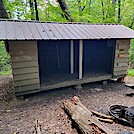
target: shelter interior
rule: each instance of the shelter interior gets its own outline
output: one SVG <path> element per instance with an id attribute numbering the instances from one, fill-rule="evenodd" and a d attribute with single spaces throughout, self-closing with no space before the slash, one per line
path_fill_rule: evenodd
<path id="1" fill-rule="evenodd" d="M 68 81 L 75 80 L 79 79 L 79 65 L 80 59 L 79 55 L 80 51 L 80 40 L 73 40 L 73 47 L 71 47 L 71 40 L 46 40 L 44 41 L 38 41 L 38 45 L 39 69 L 40 80 L 41 86 L 46 86 L 56 84 L 56 83 Z M 82 76 L 83 78 L 87 78 L 111 74 L 111 78 L 112 77 L 114 62 L 114 58 L 113 58 L 115 50 L 115 40 L 83 40 L 82 69 Z"/>
<path id="2" fill-rule="evenodd" d="M 83 77 L 87 75 L 91 76 L 97 74 L 112 74 L 113 68 L 114 58 L 115 42 L 114 40 L 85 40 L 83 43 Z"/>
<path id="3" fill-rule="evenodd" d="M 49 41 L 42 41 L 38 42 L 39 60 L 39 68 L 41 85 L 45 85 L 54 84 L 58 82 L 62 82 L 68 80 L 77 79 L 77 74 L 71 74 L 70 71 L 70 54 L 69 56 L 70 50 L 70 41 L 66 40 L 53 40 Z"/>

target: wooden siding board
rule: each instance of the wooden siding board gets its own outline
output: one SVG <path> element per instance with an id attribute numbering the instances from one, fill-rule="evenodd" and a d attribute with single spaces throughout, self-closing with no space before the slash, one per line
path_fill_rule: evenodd
<path id="1" fill-rule="evenodd" d="M 30 56 L 31 55 L 37 55 L 37 50 L 35 49 L 30 49 L 26 50 L 28 49 L 23 50 L 21 49 L 22 50 L 17 50 L 17 51 L 14 49 L 13 48 L 10 52 L 11 56 L 21 56 L 26 55 Z"/>
<path id="2" fill-rule="evenodd" d="M 114 67 L 114 72 L 125 71 L 126 71 L 128 67 L 116 67 L 115 69 Z"/>
<path id="3" fill-rule="evenodd" d="M 127 49 L 128 48 L 129 50 L 130 44 L 130 40 L 128 39 L 119 39 L 121 40 L 116 40 L 117 48 L 118 49 Z"/>
<path id="4" fill-rule="evenodd" d="M 11 50 L 15 49 L 17 52 L 18 48 L 20 50 L 27 50 L 31 49 L 34 50 L 32 49 L 37 50 L 37 46 L 36 41 L 7 41 L 9 42 L 9 46 L 10 50 Z"/>
<path id="5" fill-rule="evenodd" d="M 128 58 L 129 56 L 129 54 L 124 54 L 124 56 L 123 57 L 119 57 L 119 54 L 117 52 L 115 58 Z"/>
<path id="6" fill-rule="evenodd" d="M 128 58 L 116 58 L 115 61 L 115 63 L 121 63 L 122 62 L 127 63 L 128 62 Z"/>
<path id="7" fill-rule="evenodd" d="M 11 62 L 19 62 L 32 61 L 37 61 L 38 59 L 37 55 L 33 55 L 27 56 L 29 55 L 25 55 L 21 56 L 12 56 L 11 58 Z"/>
<path id="8" fill-rule="evenodd" d="M 123 53 L 128 54 L 129 53 L 129 49 L 127 48 L 122 50 L 125 52 Z M 117 50 L 116 48 L 116 52 L 118 55 L 120 50 L 118 48 Z"/>
<path id="9" fill-rule="evenodd" d="M 29 79 L 39 78 L 39 73 L 38 72 L 36 73 L 31 73 L 27 74 L 29 73 L 25 74 L 21 74 L 15 75 L 13 77 L 14 81 L 24 80 Z"/>
<path id="10" fill-rule="evenodd" d="M 20 74 L 34 73 L 37 73 L 38 71 L 38 67 L 32 67 L 30 68 L 25 68 L 13 69 L 13 75 Z"/>
<path id="11" fill-rule="evenodd" d="M 16 93 L 28 91 L 38 89 L 40 88 L 40 85 L 38 84 L 33 84 L 31 85 L 22 86 L 18 87 L 15 87 L 15 91 Z"/>
<path id="12" fill-rule="evenodd" d="M 39 83 L 39 79 L 37 78 L 33 79 L 23 80 L 18 81 L 14 81 L 14 85 L 15 87 L 29 85 L 34 84 L 38 84 Z"/>
<path id="13" fill-rule="evenodd" d="M 15 88 L 15 95 L 17 91 L 17 93 L 19 93 L 23 92 L 25 95 L 30 90 L 31 93 L 33 91 L 31 90 L 38 92 L 40 88 L 39 74 L 38 63 L 38 57 L 37 46 L 37 42 L 35 41 L 9 41 L 9 48 L 11 52 L 11 59 L 13 71 L 14 84 Z M 24 92 L 25 90 L 25 93 Z"/>
<path id="14" fill-rule="evenodd" d="M 14 69 L 21 68 L 34 67 L 38 67 L 38 61 L 31 61 L 27 62 L 23 61 L 25 62 L 20 62 L 12 63 L 12 68 Z"/>
<path id="15" fill-rule="evenodd" d="M 128 66 L 128 63 L 116 63 L 115 62 L 114 67 L 124 67 Z"/>
<path id="16" fill-rule="evenodd" d="M 114 72 L 114 76 L 126 75 L 127 73 L 127 71 L 117 71 L 119 72 Z"/>
<path id="17" fill-rule="evenodd" d="M 114 73 L 113 71 L 114 76 L 122 76 L 126 74 L 127 74 L 128 60 L 130 43 L 130 39 L 117 39 L 116 42 L 115 58 L 114 63 Z M 123 49 L 124 53 L 123 57 L 119 57 L 120 51 L 120 49 Z"/>

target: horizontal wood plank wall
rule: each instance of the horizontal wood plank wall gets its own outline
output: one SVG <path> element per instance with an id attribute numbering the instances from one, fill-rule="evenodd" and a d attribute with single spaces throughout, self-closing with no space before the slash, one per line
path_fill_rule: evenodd
<path id="1" fill-rule="evenodd" d="M 130 43 L 130 39 L 120 39 L 116 40 L 116 46 L 115 55 L 114 70 L 113 74 L 115 77 L 122 76 L 126 75 L 127 74 L 128 60 L 129 53 Z"/>
<path id="2" fill-rule="evenodd" d="M 37 42 L 35 41 L 9 41 L 9 46 L 11 57 L 12 66 L 14 82 L 15 92 L 18 95 L 23 94 L 23 95 L 33 91 L 34 92 L 39 91 L 40 87 L 39 73 L 38 64 L 38 59 L 37 46 Z"/>

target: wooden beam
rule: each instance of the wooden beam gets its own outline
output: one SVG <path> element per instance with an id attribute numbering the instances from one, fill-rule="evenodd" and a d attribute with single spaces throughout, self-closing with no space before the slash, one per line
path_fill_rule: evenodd
<path id="1" fill-rule="evenodd" d="M 81 39 L 79 42 L 79 79 L 82 79 L 82 67 L 83 63 L 82 65 L 83 57 L 83 41 Z"/>
<path id="2" fill-rule="evenodd" d="M 74 72 L 74 47 L 73 40 L 71 40 L 70 49 L 70 62 L 71 74 L 75 73 Z"/>
<path id="3" fill-rule="evenodd" d="M 42 84 L 41 88 L 42 92 L 44 90 L 54 89 L 64 87 L 76 85 L 88 83 L 93 82 L 105 80 L 111 79 L 112 78 L 112 74 L 108 75 L 104 75 L 91 77 L 88 77 L 81 79 L 70 80 L 59 83 L 47 85 L 45 85 L 43 86 Z"/>

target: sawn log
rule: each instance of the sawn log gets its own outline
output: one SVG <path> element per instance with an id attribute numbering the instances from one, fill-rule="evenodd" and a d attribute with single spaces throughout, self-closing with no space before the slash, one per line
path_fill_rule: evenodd
<path id="1" fill-rule="evenodd" d="M 83 134 L 95 134 L 93 133 L 100 134 L 114 134 L 114 132 L 108 128 L 101 122 L 97 119 L 97 117 L 92 114 L 92 112 L 87 109 L 81 102 L 78 97 L 75 96 L 71 99 L 73 100 L 65 100 L 63 103 L 64 108 L 66 112 L 70 115 L 72 119 L 77 125 L 80 130 Z"/>

